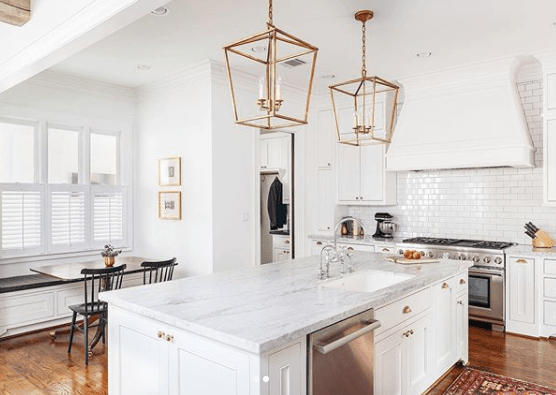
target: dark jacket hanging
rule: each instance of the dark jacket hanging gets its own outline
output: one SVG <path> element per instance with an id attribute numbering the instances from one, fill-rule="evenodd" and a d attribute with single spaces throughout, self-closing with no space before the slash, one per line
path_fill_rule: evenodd
<path id="1" fill-rule="evenodd" d="M 267 206 L 270 222 L 270 229 L 275 230 L 284 226 L 287 222 L 287 205 L 282 203 L 283 186 L 277 176 L 271 185 L 269 190 Z"/>

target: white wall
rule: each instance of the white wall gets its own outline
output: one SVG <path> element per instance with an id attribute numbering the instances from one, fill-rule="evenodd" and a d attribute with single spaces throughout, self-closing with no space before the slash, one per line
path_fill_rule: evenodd
<path id="1" fill-rule="evenodd" d="M 122 136 L 124 168 L 131 170 L 132 150 L 127 148 L 131 147 L 133 143 L 132 131 L 136 115 L 136 103 L 134 91 L 129 89 L 62 74 L 46 71 L 0 94 L 0 116 L 28 119 L 44 119 L 67 126 L 88 124 L 97 126 L 102 130 L 104 125 L 122 125 L 123 129 L 128 130 L 127 135 Z M 0 277 L 31 274 L 30 267 L 67 262 L 90 260 L 92 255 L 74 254 L 43 256 L 29 258 L 7 259 L 0 261 Z M 129 186 L 131 179 L 131 171 L 123 173 L 122 181 Z M 92 256 L 100 258 L 97 251 Z"/>
<path id="2" fill-rule="evenodd" d="M 137 195 L 136 218 L 137 251 L 141 255 L 157 257 L 166 256 L 177 256 L 179 264 L 176 276 L 191 276 L 254 264 L 254 198 L 255 178 L 254 163 L 255 131 L 234 125 L 228 84 L 221 65 L 209 60 L 156 83 L 141 87 L 138 91 L 139 97 L 139 126 L 137 160 L 138 178 L 136 184 Z M 166 188 L 157 186 L 157 159 L 179 155 L 182 159 L 182 187 Z M 157 192 L 161 190 L 180 190 L 182 194 L 182 221 L 161 220 L 157 218 Z"/>

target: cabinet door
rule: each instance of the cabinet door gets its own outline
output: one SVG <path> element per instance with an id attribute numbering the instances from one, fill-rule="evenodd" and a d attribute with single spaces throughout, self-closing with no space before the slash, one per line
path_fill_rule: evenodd
<path id="1" fill-rule="evenodd" d="M 360 167 L 360 200 L 370 202 L 375 201 L 380 202 L 384 200 L 383 195 L 384 159 L 384 145 L 373 145 L 369 146 L 364 146 L 360 147 L 360 154 L 361 160 Z"/>
<path id="2" fill-rule="evenodd" d="M 514 257 L 510 258 L 508 272 L 509 314 L 509 320 L 533 324 L 535 323 L 535 263 L 534 259 L 529 259 Z"/>
<path id="3" fill-rule="evenodd" d="M 335 132 L 333 115 L 331 110 L 326 110 L 318 113 L 318 129 L 316 134 L 317 140 L 317 163 L 319 168 L 331 168 L 332 158 L 332 141 L 335 136 Z"/>
<path id="4" fill-rule="evenodd" d="M 300 343 L 296 343 L 284 349 L 270 355 L 268 359 L 269 379 L 269 395 L 300 395 L 305 394 L 305 390 L 301 372 L 302 368 L 302 359 L 306 354 Z"/>
<path id="5" fill-rule="evenodd" d="M 456 334 L 454 326 L 456 318 L 455 311 L 454 278 L 448 280 L 434 285 L 433 288 L 433 304 L 434 328 L 435 332 L 434 336 L 435 342 L 434 370 L 437 375 L 442 374 L 456 362 Z"/>
<path id="6" fill-rule="evenodd" d="M 268 139 L 265 139 L 261 138 L 260 141 L 260 169 L 264 169 L 268 168 Z"/>
<path id="7" fill-rule="evenodd" d="M 292 163 L 291 157 L 292 147 L 292 135 L 289 134 L 282 137 L 282 143 L 281 154 L 282 156 L 281 165 L 278 167 L 284 171 L 282 180 L 283 186 L 283 193 L 282 204 L 290 204 L 291 200 L 291 185 Z"/>
<path id="8" fill-rule="evenodd" d="M 174 337 L 167 342 L 169 351 L 168 355 L 169 367 L 168 373 L 170 394 L 175 395 L 227 395 L 248 394 L 250 381 L 249 372 L 249 357 L 245 354 L 230 349 L 199 337 L 176 330 L 169 329 L 169 334 Z"/>
<path id="9" fill-rule="evenodd" d="M 283 161 L 283 138 L 285 138 L 281 136 L 279 137 L 275 137 L 267 139 L 268 147 L 268 156 L 267 165 L 269 169 L 281 169 L 285 167 Z"/>
<path id="10" fill-rule="evenodd" d="M 121 395 L 168 395 L 168 345 L 162 334 L 166 335 L 166 329 L 159 324 L 149 320 L 128 314 L 119 310 L 110 309 L 110 321 L 108 338 L 110 351 L 109 356 L 109 393 Z"/>
<path id="11" fill-rule="evenodd" d="M 291 251 L 292 250 L 281 247 L 277 248 L 273 248 L 273 262 L 276 262 L 283 261 L 291 259 Z"/>
<path id="12" fill-rule="evenodd" d="M 546 173 L 545 176 L 546 201 L 552 203 L 556 203 L 556 119 L 550 119 L 546 121 L 545 140 L 544 151 L 545 149 L 544 157 Z"/>
<path id="13" fill-rule="evenodd" d="M 333 223 L 334 219 L 334 204 L 333 181 L 333 173 L 331 169 L 317 169 L 317 214 L 316 212 L 317 219 L 317 227 L 319 231 L 331 231 L 334 227 Z"/>
<path id="14" fill-rule="evenodd" d="M 403 385 L 402 392 L 405 394 L 418 395 L 428 388 L 433 378 L 432 371 L 432 345 L 433 341 L 431 316 L 427 315 L 417 321 L 413 324 L 406 327 L 402 347 L 403 359 L 402 381 Z"/>
<path id="15" fill-rule="evenodd" d="M 402 395 L 403 360 L 404 356 L 403 351 L 403 331 L 399 331 L 391 335 L 375 344 L 375 369 L 374 394 Z"/>
<path id="16" fill-rule="evenodd" d="M 360 194 L 360 148 L 343 144 L 338 144 L 337 182 L 338 194 L 338 200 L 342 202 L 358 202 Z"/>
<path id="17" fill-rule="evenodd" d="M 468 308 L 468 295 L 469 294 L 465 293 L 457 297 L 456 302 L 456 328 L 457 350 L 457 358 L 465 363 L 469 362 L 468 361 L 468 315 L 469 317 Z"/>

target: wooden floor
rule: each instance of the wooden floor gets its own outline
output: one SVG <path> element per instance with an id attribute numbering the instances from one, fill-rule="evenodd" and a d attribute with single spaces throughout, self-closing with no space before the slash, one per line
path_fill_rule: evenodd
<path id="1" fill-rule="evenodd" d="M 87 367 L 84 365 L 83 340 L 81 333 L 76 335 L 71 356 L 67 354 L 68 333 L 61 334 L 52 343 L 48 331 L 37 333 L 0 341 L 0 395 L 30 395 L 41 394 L 64 395 L 82 394 L 91 395 L 107 395 L 107 350 L 101 343 L 95 348 L 95 352 Z M 556 340 L 539 340 L 500 333 L 477 327 L 470 327 L 469 336 L 469 347 L 470 365 L 491 372 L 556 388 Z M 459 374 L 463 368 L 455 367 L 445 378 L 429 391 L 427 395 L 441 394 Z"/>

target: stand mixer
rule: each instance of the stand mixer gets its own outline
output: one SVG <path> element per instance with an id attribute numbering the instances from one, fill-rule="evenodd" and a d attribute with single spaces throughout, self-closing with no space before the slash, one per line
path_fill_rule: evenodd
<path id="1" fill-rule="evenodd" d="M 372 237 L 376 239 L 393 238 L 393 234 L 397 229 L 397 225 L 391 220 L 395 217 L 388 213 L 375 213 L 375 219 L 377 222 L 376 232 Z"/>

